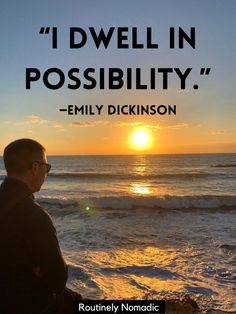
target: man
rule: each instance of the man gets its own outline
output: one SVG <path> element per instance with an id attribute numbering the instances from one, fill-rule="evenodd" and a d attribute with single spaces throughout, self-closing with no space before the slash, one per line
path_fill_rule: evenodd
<path id="1" fill-rule="evenodd" d="M 58 242 L 55 229 L 49 215 L 34 199 L 33 193 L 39 191 L 51 167 L 48 163 L 44 147 L 39 143 L 30 139 L 20 139 L 11 143 L 5 148 L 3 157 L 7 175 L 0 188 L 0 314 L 20 314 L 59 313 L 55 308 L 56 304 L 60 304 L 61 309 L 65 302 L 73 302 L 66 288 L 67 274 L 67 267 L 61 253 Z M 64 314 L 71 313 L 70 311 L 66 312 L 64 310 Z"/>

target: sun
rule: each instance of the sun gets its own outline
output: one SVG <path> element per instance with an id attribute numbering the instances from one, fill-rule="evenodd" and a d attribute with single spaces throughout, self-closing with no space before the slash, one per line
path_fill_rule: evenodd
<path id="1" fill-rule="evenodd" d="M 135 129 L 131 132 L 129 140 L 132 148 L 138 150 L 146 150 L 152 147 L 152 136 L 150 131 L 144 128 L 138 128 L 136 129 Z"/>

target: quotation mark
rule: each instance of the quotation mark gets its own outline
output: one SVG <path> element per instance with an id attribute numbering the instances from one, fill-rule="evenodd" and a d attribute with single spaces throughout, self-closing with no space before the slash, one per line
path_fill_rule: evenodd
<path id="1" fill-rule="evenodd" d="M 57 28 L 55 27 L 41 27 L 39 33 L 40 34 L 47 34 L 47 36 L 50 32 L 50 28 L 51 29 L 52 37 L 52 48 L 55 49 L 57 48 Z"/>
<path id="2" fill-rule="evenodd" d="M 201 68 L 200 75 L 208 75 L 210 72 L 211 68 Z"/>
<path id="3" fill-rule="evenodd" d="M 50 27 L 41 27 L 40 32 L 38 33 L 43 34 L 49 34 L 50 30 Z"/>
<path id="4" fill-rule="evenodd" d="M 209 75 L 211 68 L 201 68 L 200 73 L 200 75 Z M 199 87 L 196 83 L 193 87 L 193 88 L 197 90 Z"/>

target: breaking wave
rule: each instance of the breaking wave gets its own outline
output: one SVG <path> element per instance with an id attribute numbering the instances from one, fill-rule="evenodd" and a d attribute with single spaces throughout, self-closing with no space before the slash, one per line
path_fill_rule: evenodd
<path id="1" fill-rule="evenodd" d="M 236 164 L 216 164 L 218 165 L 213 165 L 210 167 L 221 168 L 225 168 L 236 167 Z"/>
<path id="2" fill-rule="evenodd" d="M 62 208 L 71 207 L 75 207 L 81 210 L 85 208 L 114 209 L 125 209 L 123 210 L 139 208 L 166 209 L 223 209 L 221 208 L 230 209 L 236 209 L 236 196 L 174 196 L 166 195 L 157 197 L 153 196 L 149 197 L 117 196 L 118 197 L 100 197 L 82 198 L 78 200 L 68 199 L 64 198 L 44 197 L 36 199 L 41 203 L 48 205 L 50 207 L 58 207 Z"/>
<path id="3" fill-rule="evenodd" d="M 141 175 L 143 174 L 127 173 L 114 173 L 92 172 L 75 172 L 55 173 L 51 173 L 49 174 L 49 178 L 63 179 L 117 179 L 121 180 L 148 179 L 183 179 L 204 178 L 208 177 L 219 176 L 219 174 L 210 173 L 206 172 L 194 171 L 193 172 L 183 173 L 166 173 L 156 174 L 158 173 L 151 174 L 147 174 Z M 221 176 L 225 174 L 220 174 Z"/>

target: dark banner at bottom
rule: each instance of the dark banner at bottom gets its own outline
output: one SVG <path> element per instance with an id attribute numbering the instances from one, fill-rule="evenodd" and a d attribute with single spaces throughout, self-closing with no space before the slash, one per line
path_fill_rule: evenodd
<path id="1" fill-rule="evenodd" d="M 122 313 L 158 313 L 165 314 L 165 300 L 85 300 L 81 301 L 74 301 L 74 314 L 81 313 L 91 314 L 98 313 L 113 313 L 117 314 Z"/>

